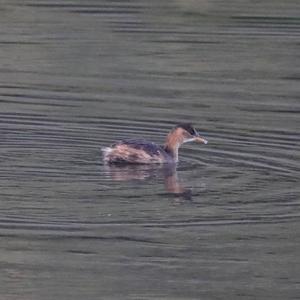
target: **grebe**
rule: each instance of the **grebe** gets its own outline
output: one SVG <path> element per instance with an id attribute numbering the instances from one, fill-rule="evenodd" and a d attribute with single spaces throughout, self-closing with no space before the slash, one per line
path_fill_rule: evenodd
<path id="1" fill-rule="evenodd" d="M 164 146 L 160 146 L 143 139 L 129 139 L 118 142 L 110 147 L 106 147 L 102 148 L 104 161 L 108 163 L 133 163 L 138 164 L 161 163 L 178 163 L 178 148 L 184 143 L 195 141 L 206 144 L 209 142 L 200 136 L 191 124 L 179 124 L 171 130 L 171 131 L 167 136 Z"/>

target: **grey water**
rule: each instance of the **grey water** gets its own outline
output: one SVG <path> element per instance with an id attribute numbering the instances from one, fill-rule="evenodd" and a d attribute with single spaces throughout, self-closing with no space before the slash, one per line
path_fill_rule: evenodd
<path id="1" fill-rule="evenodd" d="M 300 83 L 300 2 L 292 0 L 239 1 L 235 0 L 150 0 L 83 1 L 77 0 L 1 0 L 0 8 L 0 300 L 32 299 L 299 299 L 300 291 L 300 154 Z M 180 122 L 191 122 L 208 141 L 208 145 L 186 144 L 180 149 L 180 161 L 176 168 L 160 166 L 108 166 L 103 164 L 100 149 L 120 139 L 141 137 L 161 144 L 170 129 Z"/>

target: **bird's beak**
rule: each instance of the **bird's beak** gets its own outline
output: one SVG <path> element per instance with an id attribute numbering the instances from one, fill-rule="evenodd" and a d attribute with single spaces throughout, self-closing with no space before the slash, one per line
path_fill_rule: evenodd
<path id="1" fill-rule="evenodd" d="M 209 142 L 207 140 L 202 137 L 197 133 L 196 138 L 195 136 L 195 141 L 199 143 L 207 144 Z"/>
<path id="2" fill-rule="evenodd" d="M 201 137 L 196 137 L 195 140 L 197 142 L 206 144 L 209 142 L 207 140 Z"/>

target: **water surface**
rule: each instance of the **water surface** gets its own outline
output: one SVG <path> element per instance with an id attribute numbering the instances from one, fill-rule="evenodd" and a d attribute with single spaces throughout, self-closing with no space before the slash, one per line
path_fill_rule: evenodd
<path id="1" fill-rule="evenodd" d="M 300 250 L 299 153 L 299 101 L 300 5 L 293 1 L 156 1 L 91 1 L 7 0 L 0 6 L 0 191 L 1 195 L 0 208 L 0 299 L 260 299 L 297 299 L 300 293 L 299 254 Z M 176 169 L 146 166 L 117 168 L 103 165 L 100 148 L 122 138 L 142 137 L 161 144 L 175 123 L 191 121 L 209 141 L 208 145 L 185 144 L 180 153 L 180 162 Z"/>

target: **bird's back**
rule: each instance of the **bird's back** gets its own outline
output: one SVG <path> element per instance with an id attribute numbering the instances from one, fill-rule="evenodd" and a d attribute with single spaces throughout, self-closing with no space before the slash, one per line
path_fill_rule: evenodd
<path id="1" fill-rule="evenodd" d="M 156 144 L 143 139 L 127 139 L 119 142 L 115 144 L 110 147 L 103 149 L 104 155 L 104 161 L 111 163 L 161 163 L 168 162 L 170 159 L 164 149 L 160 146 Z"/>

